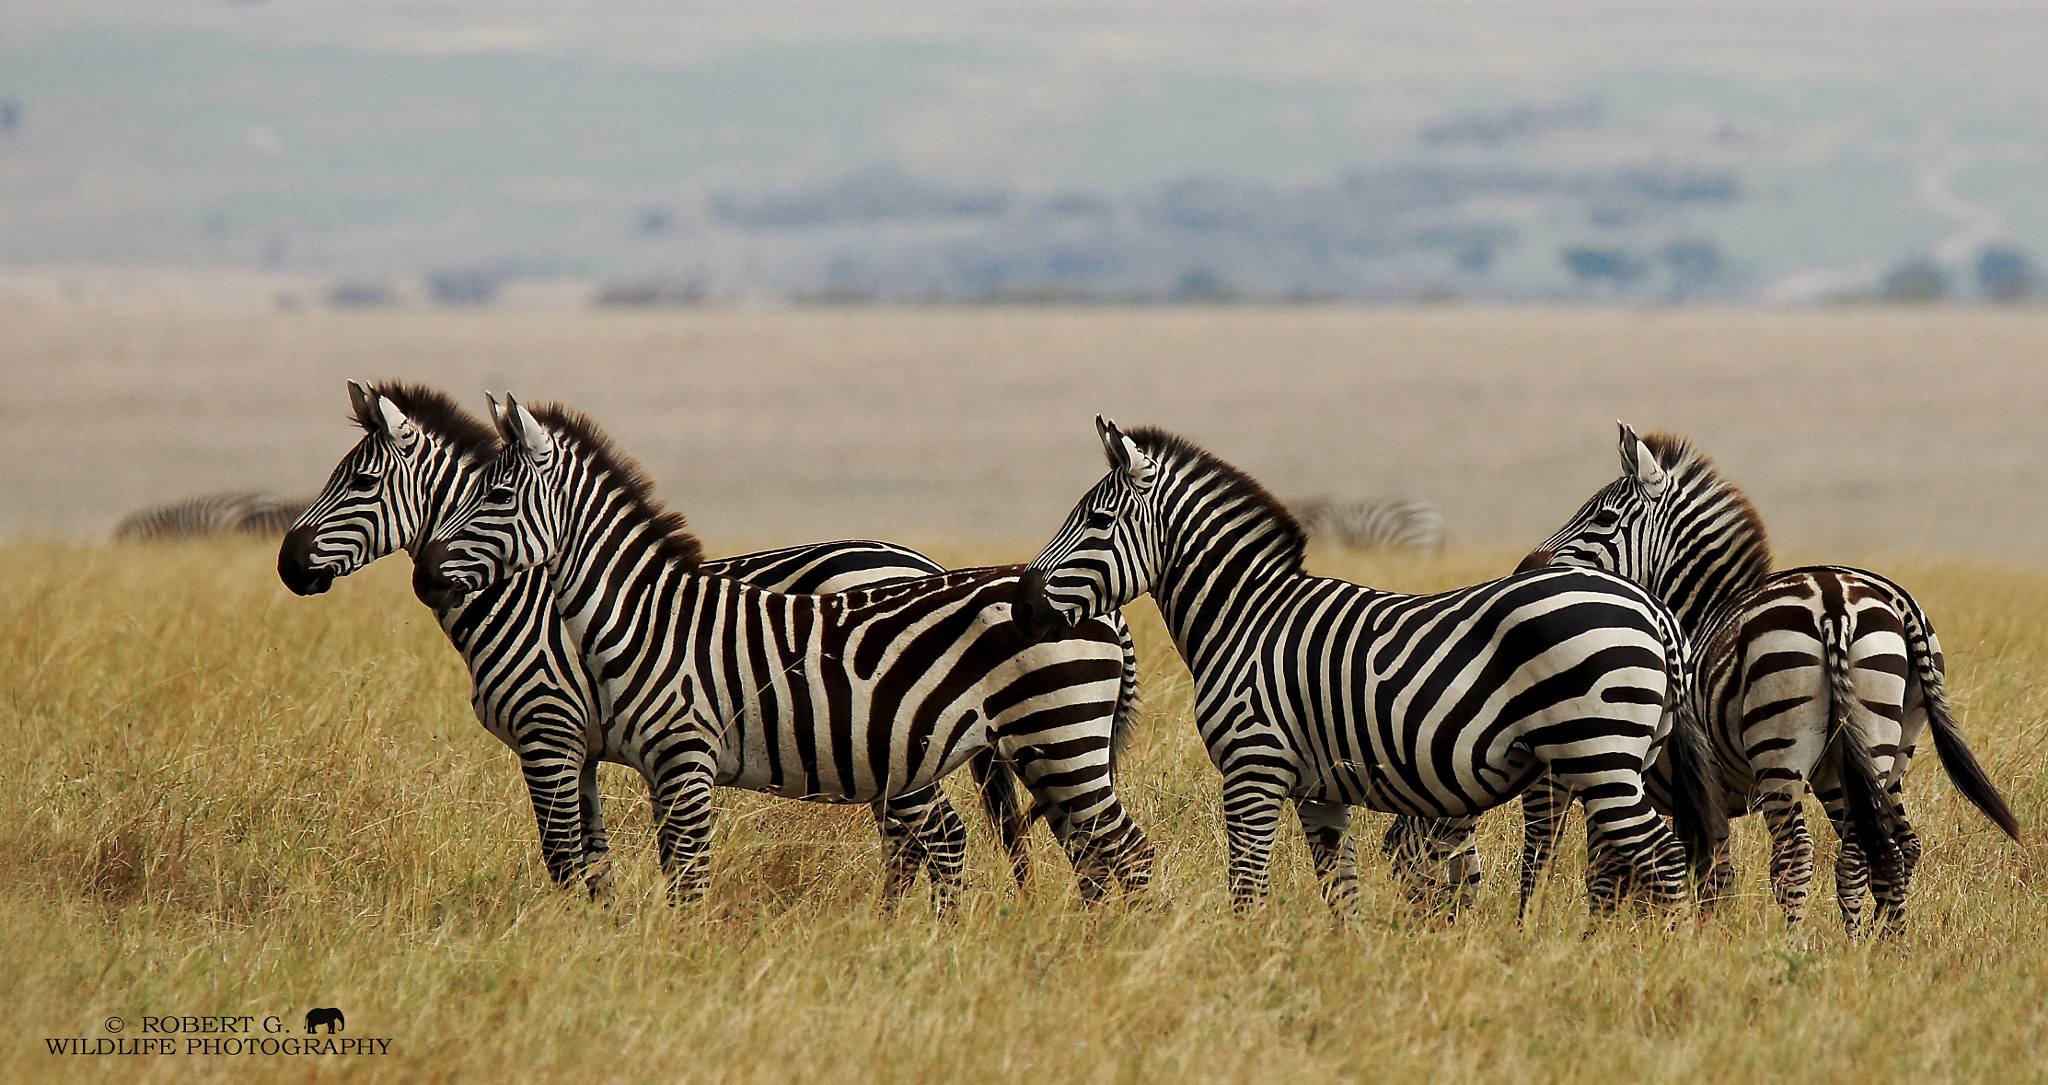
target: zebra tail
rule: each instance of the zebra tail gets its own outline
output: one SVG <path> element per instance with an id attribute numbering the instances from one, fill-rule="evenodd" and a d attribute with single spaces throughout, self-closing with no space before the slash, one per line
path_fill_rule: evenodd
<path id="1" fill-rule="evenodd" d="M 1112 612 L 1107 619 L 1115 630 L 1123 655 L 1123 662 L 1117 702 L 1113 714 L 1108 762 L 1110 781 L 1113 788 L 1117 779 L 1120 757 L 1133 738 L 1140 707 L 1139 672 L 1134 643 L 1127 622 L 1120 612 Z M 1044 802 L 1035 802 L 1022 816 L 1022 825 L 1026 828 L 1050 812 Z"/>
<path id="2" fill-rule="evenodd" d="M 1860 727 L 1850 710 L 1856 699 L 1847 664 L 1847 630 L 1840 618 L 1830 615 L 1821 621 L 1823 663 L 1829 690 L 1829 746 L 1836 760 L 1850 829 L 1879 883 L 1899 884 L 1903 879 L 1903 856 L 1897 844 L 1895 812 Z"/>
<path id="3" fill-rule="evenodd" d="M 1109 763 L 1111 783 L 1115 783 L 1120 756 L 1134 736 L 1140 705 L 1138 665 L 1134 642 L 1127 622 L 1121 613 L 1111 615 L 1123 656 L 1123 665 L 1117 702 L 1112 723 Z"/>
<path id="4" fill-rule="evenodd" d="M 1716 760 L 1690 683 L 1689 668 L 1684 668 L 1677 693 L 1677 704 L 1672 729 L 1666 743 L 1665 756 L 1670 758 L 1673 823 L 1687 851 L 1690 865 L 1697 880 L 1704 880 L 1715 865 L 1717 855 L 1730 830 L 1722 797 Z"/>
<path id="5" fill-rule="evenodd" d="M 1944 674 L 1931 653 L 1932 640 L 1928 620 L 1915 602 L 1900 589 L 1893 599 L 1906 624 L 1909 663 L 1920 683 L 1937 753 L 1949 780 L 1966 799 L 2017 843 L 2021 838 L 2018 822 L 2006 801 L 1979 764 L 1954 719 L 1945 693 Z"/>
<path id="6" fill-rule="evenodd" d="M 1030 822 L 1037 812 L 1027 817 L 1020 804 L 1016 775 L 1009 763 L 999 758 L 994 748 L 984 748 L 970 759 L 970 769 L 979 790 L 982 809 L 1010 861 L 1013 876 L 1021 889 L 1027 887 L 1031 863 L 1026 839 Z"/>

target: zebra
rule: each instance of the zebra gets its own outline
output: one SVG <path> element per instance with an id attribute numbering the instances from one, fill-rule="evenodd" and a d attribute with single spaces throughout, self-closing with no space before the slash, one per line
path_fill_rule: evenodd
<path id="1" fill-rule="evenodd" d="M 544 864 L 558 886 L 582 878 L 597 897 L 608 895 L 608 847 L 595 775 L 597 760 L 625 763 L 618 735 L 603 725 L 594 682 L 562 633 L 545 577 L 536 572 L 458 607 L 436 608 L 437 619 L 473 675 L 473 707 L 481 724 L 518 754 L 539 824 Z M 437 391 L 403 384 L 349 383 L 354 422 L 365 432 L 280 546 L 279 575 L 300 596 L 325 592 L 334 580 L 398 549 L 415 550 L 452 496 L 475 484 L 476 466 L 500 448 L 495 432 Z M 705 563 L 706 572 L 795 592 L 830 591 L 931 575 L 942 569 L 917 552 L 885 542 L 845 541 L 791 547 Z M 899 796 L 877 813 L 885 843 L 885 901 L 899 894 L 932 854 L 913 829 L 928 822 L 936 832 L 959 824 L 941 792 Z M 1008 769 L 988 755 L 971 762 L 988 812 L 1021 886 L 1029 874 L 1021 817 Z M 943 894 L 960 879 L 956 841 L 949 837 L 927 871 Z M 1136 669 L 1125 626 L 1117 625 L 1127 656 L 1120 720 L 1135 713 Z"/>
<path id="2" fill-rule="evenodd" d="M 1813 868 L 1813 846 L 1800 809 L 1804 792 L 1813 789 L 1843 844 L 1836 865 L 1838 900 L 1849 935 L 1861 934 L 1866 884 L 1881 913 L 1881 934 L 1901 930 L 1910 878 L 1922 850 L 1903 807 L 1903 782 L 1919 737 L 1930 723 L 1941 762 L 1962 795 L 2015 841 L 2020 837 L 2016 819 L 1969 749 L 1947 703 L 1940 642 L 1920 606 L 1900 585 L 1874 572 L 1842 566 L 1811 566 L 1770 573 L 1771 553 L 1762 520 L 1741 490 L 1686 438 L 1657 432 L 1644 437 L 1619 424 L 1622 475 L 1594 495 L 1521 566 L 1575 566 L 1612 571 L 1640 583 L 1667 602 L 1698 647 L 1696 684 L 1723 772 L 1723 788 L 1731 816 L 1761 810 L 1772 836 L 1771 882 L 1788 923 L 1802 922 Z M 1553 836 L 1565 801 L 1554 787 L 1546 799 L 1532 789 L 1527 848 Z M 1717 858 L 1713 882 L 1725 886 L 1734 874 L 1725 852 Z M 1616 893 L 1626 880 L 1608 869 L 1602 878 Z"/>
<path id="3" fill-rule="evenodd" d="M 1112 626 L 1096 622 L 1046 642 L 1024 642 L 1009 617 L 1018 567 L 964 570 L 898 584 L 830 595 L 783 594 L 699 572 L 699 543 L 652 500 L 645 478 L 590 419 L 558 406 L 531 412 L 509 396 L 493 409 L 505 447 L 435 530 L 414 564 L 415 594 L 442 606 L 539 566 L 550 579 L 565 631 L 595 676 L 630 763 L 646 777 L 656 802 L 659 846 L 672 904 L 700 899 L 706 889 L 711 786 L 721 784 L 814 801 L 875 803 L 928 789 L 960 763 L 991 747 L 1016 769 L 1079 871 L 1084 900 L 1098 901 L 1113 880 L 1134 893 L 1149 882 L 1153 846 L 1115 794 L 1115 715 L 1126 661 Z"/>
<path id="4" fill-rule="evenodd" d="M 1435 553 L 1443 549 L 1444 533 L 1442 512 L 1433 504 L 1423 500 L 1385 498 L 1341 501 L 1318 497 L 1292 503 L 1289 507 L 1311 540 L 1325 540 L 1350 550 L 1396 549 Z"/>
<path id="5" fill-rule="evenodd" d="M 1469 819 L 1519 794 L 1546 766 L 1581 790 L 1603 838 L 1629 858 L 1660 902 L 1676 909 L 1687 900 L 1685 851 L 1702 861 L 1722 827 L 1703 735 L 1684 691 L 1690 649 L 1667 610 L 1636 585 L 1610 575 L 1571 569 L 1530 573 L 1437 595 L 1406 596 L 1303 573 L 1303 532 L 1289 511 L 1249 476 L 1187 440 L 1152 428 L 1125 433 L 1100 416 L 1096 426 L 1112 470 L 1078 503 L 1020 583 L 1015 618 L 1028 636 L 1055 631 L 1151 592 L 1196 683 L 1196 719 L 1212 761 L 1222 774 L 1232 905 L 1244 910 L 1267 894 L 1269 858 L 1285 799 L 1293 799 L 1326 900 L 1342 913 L 1356 902 L 1355 858 L 1344 836 L 1353 804 L 1415 817 Z M 1668 732 L 1665 754 L 1682 783 L 1677 839 L 1652 808 L 1641 780 L 1655 740 Z"/>
<path id="6" fill-rule="evenodd" d="M 234 534 L 276 538 L 289 528 L 310 503 L 306 500 L 285 498 L 258 492 L 229 492 L 196 496 L 139 510 L 122 519 L 113 531 L 116 542 L 185 540 L 213 535 Z"/>

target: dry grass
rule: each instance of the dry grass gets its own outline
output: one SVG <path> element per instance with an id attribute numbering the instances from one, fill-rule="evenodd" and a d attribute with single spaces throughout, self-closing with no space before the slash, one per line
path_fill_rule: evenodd
<path id="1" fill-rule="evenodd" d="M 268 549 L 239 545 L 105 549 L 12 544 L 0 551 L 0 729 L 13 763 L 0 777 L 0 938 L 14 964 L 0 975 L 0 1080 L 248 1077 L 434 1079 L 1670 1080 L 2039 1078 L 2048 1032 L 2048 901 L 2039 887 L 2043 846 L 2013 847 L 1957 799 L 1928 757 L 1911 788 L 1928 850 L 1907 937 L 1892 945 L 1847 945 L 1824 898 L 1808 931 L 1785 931 L 1761 881 L 1761 827 L 1741 825 L 1742 897 L 1718 920 L 1667 936 L 1649 922 L 1615 921 L 1582 941 L 1583 905 L 1569 856 L 1538 919 L 1522 929 L 1513 920 L 1511 815 L 1490 819 L 1483 905 L 1453 930 L 1410 922 L 1374 853 L 1359 917 L 1339 927 L 1322 912 L 1299 842 L 1282 846 L 1270 906 L 1241 919 L 1225 907 L 1216 775 L 1191 737 L 1186 679 L 1149 610 L 1139 621 L 1147 667 L 1147 724 L 1124 775 L 1129 803 L 1161 846 L 1157 908 L 1082 910 L 1044 840 L 1037 894 L 1014 895 L 979 825 L 967 906 L 956 924 L 935 926 L 921 900 L 890 919 L 873 904 L 879 871 L 866 812 L 725 795 L 710 907 L 678 914 L 660 903 L 646 811 L 634 778 L 608 769 L 605 782 L 623 885 L 609 911 L 548 890 L 513 758 L 468 718 L 465 675 L 423 610 L 406 596 L 402 561 L 375 568 L 316 601 L 292 599 L 274 582 Z M 2048 576 L 1924 562 L 1886 566 L 1919 594 L 1944 634 L 1965 728 L 2028 827 L 2048 825 L 2042 668 L 2048 661 Z M 104 1018 L 170 1014 L 298 1015 L 330 1004 L 347 1011 L 349 1037 L 390 1037 L 387 1057 L 56 1057 L 42 1037 L 104 1037 Z M 1409 591 L 1477 580 L 1509 564 L 1502 554 L 1461 554 L 1442 559 L 1318 559 L 1326 570 Z M 1361 816 L 1369 844 L 1385 818 Z"/>

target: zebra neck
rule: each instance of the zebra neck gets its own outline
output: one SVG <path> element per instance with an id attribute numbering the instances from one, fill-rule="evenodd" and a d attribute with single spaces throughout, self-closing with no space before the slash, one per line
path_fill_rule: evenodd
<path id="1" fill-rule="evenodd" d="M 1279 586 L 1302 578 L 1300 538 L 1255 507 L 1206 508 L 1184 505 L 1164 523 L 1161 565 L 1152 593 L 1180 651 L 1191 667 L 1199 667 L 1228 631 L 1244 619 L 1247 610 Z"/>
<path id="2" fill-rule="evenodd" d="M 557 607 L 573 640 L 580 646 L 586 659 L 596 665 L 602 655 L 618 655 L 626 650 L 631 629 L 642 620 L 638 613 L 644 601 L 673 578 L 693 576 L 695 571 L 661 552 L 664 531 L 630 504 L 607 500 L 609 495 L 574 488 L 560 550 L 548 564 Z"/>
<path id="3" fill-rule="evenodd" d="M 461 504 L 478 481 L 479 467 L 444 444 L 433 442 L 425 446 L 435 454 L 424 458 L 417 485 L 418 506 L 415 528 L 404 545 L 405 552 L 416 558 L 419 549 L 432 539 L 443 514 Z"/>
<path id="4" fill-rule="evenodd" d="M 1768 573 L 1768 557 L 1761 557 L 1751 548 L 1739 545 L 1727 548 L 1712 549 L 1694 546 L 1691 553 L 1681 552 L 1645 584 L 1671 610 L 1689 637 L 1698 638 L 1741 607 L 1742 601 L 1760 587 Z"/>

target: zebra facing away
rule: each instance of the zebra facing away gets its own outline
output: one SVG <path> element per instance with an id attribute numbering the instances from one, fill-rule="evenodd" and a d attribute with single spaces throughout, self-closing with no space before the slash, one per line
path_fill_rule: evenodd
<path id="1" fill-rule="evenodd" d="M 1676 908 L 1686 900 L 1686 849 L 1701 861 L 1725 827 L 1712 786 L 1709 752 L 1687 696 L 1688 647 L 1666 609 L 1626 579 L 1577 569 L 1536 572 L 1431 596 L 1398 595 L 1302 572 L 1303 532 L 1288 512 L 1249 476 L 1185 440 L 1156 430 L 1121 431 L 1100 417 L 1096 422 L 1112 471 L 1080 501 L 1021 583 L 1015 614 L 1028 635 L 1053 631 L 1151 592 L 1196 683 L 1196 720 L 1221 774 L 1233 903 L 1242 908 L 1263 896 L 1284 800 L 1293 799 L 1327 900 L 1347 910 L 1357 895 L 1355 864 L 1344 834 L 1352 805 L 1425 818 L 1470 818 L 1515 796 L 1546 768 L 1580 792 L 1603 841 L 1626 857 L 1660 903 Z M 1642 779 L 1656 738 L 1679 778 L 1682 845 L 1651 806 Z"/>
<path id="2" fill-rule="evenodd" d="M 113 532 L 117 542 L 178 540 L 232 534 L 274 538 L 283 533 L 305 510 L 309 502 L 256 492 L 233 492 L 202 495 L 142 509 L 120 520 Z"/>
<path id="3" fill-rule="evenodd" d="M 584 880 L 594 894 L 604 895 L 608 876 L 608 849 L 595 773 L 598 760 L 627 763 L 621 734 L 604 724 L 593 680 L 561 628 L 545 576 L 536 570 L 455 607 L 436 608 L 436 617 L 473 675 L 473 707 L 481 724 L 517 753 L 532 797 L 547 869 L 558 885 Z M 500 448 L 495 432 L 436 391 L 400 384 L 349 384 L 355 420 L 365 435 L 341 462 L 280 548 L 279 577 L 298 595 L 323 593 L 335 579 L 399 549 L 416 550 L 442 509 L 475 483 L 477 466 Z M 783 590 L 826 591 L 932 575 L 940 568 L 915 551 L 885 543 L 848 541 L 799 546 L 704 563 L 704 571 Z M 876 811 L 888 855 L 885 897 L 899 894 L 925 863 L 943 902 L 963 869 L 964 829 L 940 791 L 896 797 Z M 1013 779 L 991 756 L 972 762 L 987 810 L 1022 882 L 1028 867 Z"/>
<path id="4" fill-rule="evenodd" d="M 659 847 L 673 902 L 696 899 L 706 886 L 711 786 L 722 784 L 812 801 L 872 803 L 930 788 L 962 762 L 991 747 L 1015 767 L 1074 861 L 1086 899 L 1096 899 L 1112 878 L 1134 891 L 1149 881 L 1152 847 L 1114 792 L 1115 716 L 1125 664 L 1118 637 L 1107 624 L 1091 623 L 1047 642 L 1026 642 L 1009 618 L 1018 569 L 978 569 L 833 595 L 786 595 L 700 573 L 696 542 L 652 502 L 646 481 L 589 419 L 555 407 L 533 414 L 509 398 L 497 418 L 506 446 L 419 553 L 414 572 L 415 594 L 438 606 L 539 566 L 550 579 L 565 630 L 591 669 L 632 762 L 655 795 Z"/>
<path id="5" fill-rule="evenodd" d="M 1427 501 L 1394 498 L 1350 500 L 1315 498 L 1292 503 L 1290 508 L 1311 541 L 1324 541 L 1351 550 L 1410 550 L 1431 553 L 1442 551 L 1444 541 L 1443 517 L 1439 508 Z"/>
<path id="6" fill-rule="evenodd" d="M 1664 433 L 1642 438 L 1620 426 L 1621 477 L 1600 490 L 1522 566 L 1578 566 L 1613 571 L 1643 585 L 1667 602 L 1698 646 L 1696 684 L 1723 772 L 1724 796 L 1731 816 L 1760 808 L 1772 835 L 1773 892 L 1791 923 L 1802 919 L 1812 874 L 1812 842 L 1799 807 L 1810 786 L 1842 841 L 1836 872 L 1839 903 L 1850 935 L 1861 933 L 1865 888 L 1876 899 L 1883 933 L 1899 931 L 1920 846 L 1903 809 L 1903 781 L 1920 734 L 1931 725 L 1937 753 L 1961 794 L 2016 841 L 2018 822 L 1965 743 L 1946 699 L 1940 643 L 1919 604 L 1898 584 L 1866 570 L 1824 565 L 1770 573 L 1770 551 L 1761 520 L 1741 490 L 1687 440 Z M 1529 847 L 1554 837 L 1564 800 L 1555 788 L 1530 792 Z M 1595 861 L 1595 876 L 1618 893 L 1624 880 Z M 1725 852 L 1717 859 L 1714 882 L 1725 885 L 1734 875 Z"/>

